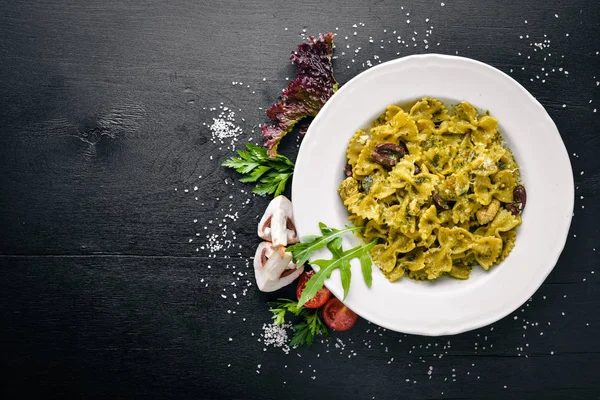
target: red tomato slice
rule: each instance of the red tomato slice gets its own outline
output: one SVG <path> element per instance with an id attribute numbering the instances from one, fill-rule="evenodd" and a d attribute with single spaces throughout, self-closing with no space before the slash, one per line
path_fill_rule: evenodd
<path id="1" fill-rule="evenodd" d="M 348 308 L 340 301 L 333 296 L 325 305 L 322 311 L 323 319 L 327 326 L 336 331 L 347 331 L 354 325 L 358 318 L 358 315 Z"/>
<path id="2" fill-rule="evenodd" d="M 309 308 L 319 308 L 329 300 L 332 294 L 326 287 L 324 287 L 317 292 L 315 296 L 307 301 L 304 305 L 304 307 Z M 300 276 L 296 290 L 296 294 L 298 299 L 299 300 L 307 282 L 315 272 L 311 270 L 304 273 Z"/>

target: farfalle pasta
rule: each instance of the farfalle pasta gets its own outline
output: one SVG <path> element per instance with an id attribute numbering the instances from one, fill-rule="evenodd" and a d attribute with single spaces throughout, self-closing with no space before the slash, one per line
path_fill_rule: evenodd
<path id="1" fill-rule="evenodd" d="M 358 232 L 366 242 L 377 241 L 370 253 L 373 261 L 391 282 L 406 276 L 419 280 L 433 280 L 445 275 L 459 279 L 467 279 L 473 267 L 478 265 L 487 270 L 506 258 L 514 246 L 517 226 L 521 224 L 521 213 L 525 203 L 525 189 L 519 182 L 519 169 L 511 151 L 506 146 L 498 129 L 498 121 L 489 115 L 481 114 L 469 103 L 463 101 L 450 110 L 435 98 L 425 98 L 405 109 L 392 104 L 365 130 L 360 129 L 353 135 L 347 148 L 347 177 L 339 186 L 339 193 L 350 214 L 349 219 L 352 223 L 363 228 Z"/>

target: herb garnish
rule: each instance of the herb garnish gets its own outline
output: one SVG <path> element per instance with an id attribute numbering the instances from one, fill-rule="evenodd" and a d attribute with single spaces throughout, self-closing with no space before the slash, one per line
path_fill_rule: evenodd
<path id="1" fill-rule="evenodd" d="M 320 222 L 319 227 L 323 236 L 310 236 L 302 238 L 303 241 L 287 248 L 287 251 L 292 253 L 295 261 L 298 265 L 302 265 L 308 261 L 310 255 L 314 252 L 324 247 L 332 241 L 336 240 L 341 242 L 342 235 L 347 232 L 353 232 L 361 228 L 359 227 L 347 227 L 344 229 L 340 230 L 328 227 L 324 223 Z"/>
<path id="2" fill-rule="evenodd" d="M 298 302 L 298 306 L 302 306 L 305 302 L 315 296 L 318 291 L 323 288 L 324 281 L 330 277 L 333 270 L 339 269 L 345 298 L 349 290 L 351 276 L 350 261 L 354 258 L 359 258 L 361 265 L 362 273 L 366 284 L 370 287 L 372 282 L 372 262 L 368 251 L 377 243 L 374 241 L 367 244 L 360 245 L 345 251 L 342 248 L 342 235 L 347 232 L 351 232 L 361 228 L 357 227 L 348 227 L 342 230 L 328 227 L 322 223 L 318 223 L 323 236 L 311 236 L 307 238 L 303 238 L 304 242 L 289 247 L 288 251 L 292 252 L 295 261 L 300 265 L 308 260 L 309 257 L 313 252 L 326 246 L 332 254 L 332 258 L 328 260 L 316 260 L 310 263 L 320 268 L 307 282 Z"/>
<path id="3" fill-rule="evenodd" d="M 300 346 L 306 343 L 309 347 L 313 342 L 315 336 L 319 334 L 329 336 L 329 331 L 322 320 L 318 309 L 310 309 L 299 305 L 296 301 L 288 299 L 280 299 L 270 303 L 270 310 L 273 314 L 273 320 L 275 325 L 282 325 L 286 322 L 285 317 L 288 312 L 294 315 L 302 318 L 302 321 L 294 325 L 294 334 L 290 342 L 291 346 Z"/>
<path id="4" fill-rule="evenodd" d="M 253 144 L 247 143 L 246 145 L 247 151 L 238 150 L 239 157 L 232 157 L 224 162 L 222 166 L 235 169 L 242 176 L 239 181 L 247 183 L 259 182 L 251 192 L 260 195 L 273 194 L 275 198 L 284 191 L 287 182 L 294 170 L 294 164 L 286 157 L 280 154 L 271 159 L 267 154 L 267 149 Z"/>

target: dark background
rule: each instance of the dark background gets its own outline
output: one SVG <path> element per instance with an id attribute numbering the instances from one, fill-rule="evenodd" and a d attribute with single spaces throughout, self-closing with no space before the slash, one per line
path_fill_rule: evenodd
<path id="1" fill-rule="evenodd" d="M 0 1 L 0 349 L 2 356 L 1 390 L 4 398 L 23 398 L 35 392 L 43 398 L 103 398 L 285 399 L 326 398 L 369 399 L 600 398 L 599 238 L 600 151 L 599 134 L 599 7 L 595 1 L 405 1 L 147 1 Z M 574 216 L 566 247 L 554 271 L 529 302 L 496 324 L 457 336 L 421 337 L 387 331 L 362 320 L 350 331 L 288 353 L 261 341 L 262 326 L 271 322 L 266 301 L 289 293 L 266 295 L 255 289 L 251 258 L 258 243 L 254 229 L 269 199 L 249 195 L 251 186 L 238 183 L 235 173 L 218 165 L 232 154 L 230 138 L 221 144 L 209 127 L 232 110 L 231 124 L 242 129 L 234 148 L 249 140 L 260 141 L 258 125 L 266 121 L 264 111 L 296 74 L 288 55 L 302 39 L 307 34 L 337 32 L 334 71 L 341 84 L 377 62 L 417 53 L 457 54 L 486 62 L 513 76 L 542 103 L 556 123 L 571 157 L 576 188 Z M 281 150 L 294 159 L 297 145 L 292 137 Z"/>

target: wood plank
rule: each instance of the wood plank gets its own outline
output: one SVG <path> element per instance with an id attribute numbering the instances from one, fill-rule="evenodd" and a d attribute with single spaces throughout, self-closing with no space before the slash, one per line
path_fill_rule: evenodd
<path id="1" fill-rule="evenodd" d="M 265 294 L 254 289 L 252 269 L 244 259 L 224 261 L 204 258 L 138 257 L 0 257 L 0 313 L 5 316 L 5 328 L 1 342 L 4 363 L 10 367 L 8 393 L 17 393 L 28 387 L 76 395 L 165 396 L 169 393 L 202 398 L 260 398 L 267 386 L 274 397 L 300 398 L 302 393 L 289 390 L 316 384 L 323 396 L 353 395 L 355 387 L 347 382 L 360 381 L 364 385 L 362 393 L 385 398 L 397 390 L 412 398 L 432 398 L 437 397 L 478 398 L 498 395 L 506 384 L 512 393 L 527 399 L 539 393 L 556 399 L 568 392 L 587 396 L 600 390 L 594 373 L 600 365 L 600 344 L 595 340 L 600 318 L 593 310 L 600 299 L 600 287 L 597 278 L 575 284 L 547 284 L 520 310 L 491 326 L 461 335 L 436 338 L 406 335 L 385 330 L 362 320 L 350 332 L 333 334 L 333 340 L 319 340 L 310 348 L 292 349 L 289 354 L 258 341 L 264 324 L 270 320 L 265 301 L 279 297 L 281 293 Z M 431 365 L 433 369 L 431 380 L 427 372 Z"/>
<path id="2" fill-rule="evenodd" d="M 495 1 L 396 2 L 347 0 L 290 2 L 246 1 L 52 1 L 6 3 L 0 14 L 0 300 L 2 365 L 4 370 L 3 398 L 54 397 L 236 398 L 241 399 L 287 398 L 464 399 L 499 398 L 537 399 L 598 398 L 597 372 L 600 368 L 598 267 L 600 180 L 598 97 L 598 8 L 595 2 Z M 521 83 L 544 105 L 559 129 L 571 159 L 576 187 L 574 218 L 567 244 L 557 266 L 530 302 L 492 326 L 453 337 L 428 338 L 389 332 L 361 320 L 353 330 L 287 353 L 258 341 L 264 324 L 271 321 L 266 302 L 281 296 L 293 297 L 292 287 L 271 295 L 255 289 L 250 261 L 258 242 L 254 227 L 269 200 L 248 195 L 251 186 L 238 183 L 236 174 L 218 166 L 234 151 L 214 138 L 209 127 L 226 107 L 236 113 L 234 123 L 244 131 L 234 146 L 260 141 L 258 125 L 267 121 L 264 112 L 296 73 L 286 59 L 305 34 L 337 31 L 334 72 L 342 85 L 371 64 L 411 54 L 436 52 L 471 57 L 495 66 Z M 297 151 L 297 139 L 288 137 L 281 150 L 293 159 Z"/>

